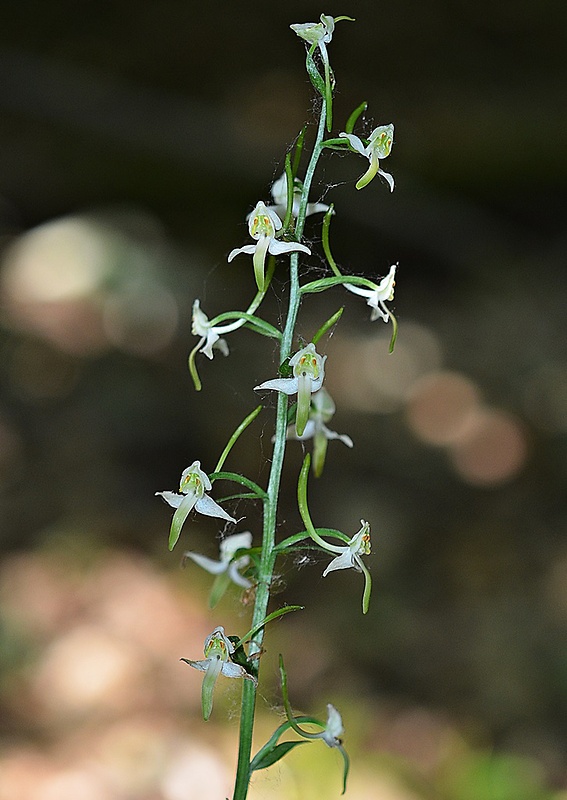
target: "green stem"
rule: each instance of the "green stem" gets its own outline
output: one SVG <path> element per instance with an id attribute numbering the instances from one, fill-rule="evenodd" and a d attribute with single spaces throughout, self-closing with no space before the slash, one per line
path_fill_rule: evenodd
<path id="1" fill-rule="evenodd" d="M 284 393 L 278 393 L 273 454 L 264 508 L 262 551 L 258 573 L 258 581 L 251 628 L 259 627 L 266 617 L 276 556 L 275 539 L 279 493 L 286 443 L 288 399 Z M 243 686 L 240 726 L 240 736 L 236 777 L 233 800 L 246 800 L 250 778 L 250 763 L 256 699 L 256 685 L 247 679 Z M 290 288 L 288 312 L 280 346 L 280 363 L 284 362 L 291 354 L 296 321 L 301 299 L 299 279 L 299 257 L 296 251 L 290 258 Z M 303 190 L 295 229 L 297 240 L 301 240 L 304 227 L 309 193 L 316 166 L 322 150 L 321 144 L 325 129 L 325 103 L 322 102 L 316 139 L 303 183 Z M 264 630 L 261 626 L 248 651 L 251 656 L 261 651 Z"/>

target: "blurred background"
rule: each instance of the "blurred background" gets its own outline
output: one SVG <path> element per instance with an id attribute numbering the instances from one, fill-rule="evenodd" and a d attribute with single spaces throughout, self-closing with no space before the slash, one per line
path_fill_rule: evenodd
<path id="1" fill-rule="evenodd" d="M 200 720 L 200 677 L 178 659 L 200 657 L 204 637 L 218 624 L 242 635 L 251 613 L 235 589 L 213 613 L 207 609 L 208 576 L 193 564 L 180 568 L 183 548 L 218 557 L 216 520 L 193 519 L 173 555 L 166 550 L 171 511 L 153 493 L 176 489 L 181 471 L 196 459 L 210 472 L 232 431 L 258 401 L 251 387 L 275 375 L 275 346 L 245 330 L 230 335 L 231 357 L 199 362 L 204 391 L 195 393 L 187 369 L 193 299 L 210 315 L 246 306 L 255 291 L 249 256 L 226 263 L 227 252 L 247 242 L 246 215 L 281 173 L 285 151 L 312 113 L 312 94 L 304 69 L 304 47 L 288 24 L 317 20 L 321 12 L 358 18 L 338 25 L 329 53 L 337 79 L 336 132 L 361 100 L 370 102 L 359 133 L 393 121 L 396 144 L 385 166 L 397 179 L 394 194 L 377 179 L 361 193 L 353 190 L 365 162 L 355 155 L 324 157 L 312 199 L 335 203 L 333 255 L 344 269 L 376 278 L 399 261 L 394 309 L 401 329 L 394 355 L 388 355 L 389 328 L 371 321 L 364 301 L 337 289 L 305 301 L 298 331 L 306 339 L 344 303 L 344 317 L 320 348 L 328 354 L 326 385 L 338 406 L 331 428 L 353 437 L 354 450 L 331 441 L 324 476 L 309 486 L 314 523 L 354 534 L 362 517 L 372 523 L 374 592 L 368 617 L 360 615 L 361 577 L 350 570 L 320 577 L 326 560 L 281 564 L 274 604 L 302 603 L 307 610 L 274 624 L 267 639 L 258 723 L 258 747 L 280 721 L 277 652 L 285 650 L 293 705 L 324 718 L 327 701 L 341 708 L 353 765 L 349 795 L 354 800 L 564 800 L 567 796 L 567 564 L 566 511 L 567 357 L 565 349 L 567 168 L 565 95 L 567 6 L 558 0 L 487 2 L 401 0 L 386 7 L 366 0 L 324 7 L 296 0 L 280 5 L 130 0 L 43 3 L 23 0 L 0 11 L 0 605 L 0 800 L 215 800 L 229 795 L 235 761 L 240 687 L 219 681 L 212 721 Z M 340 791 L 339 755 L 315 743 L 256 777 L 252 798 L 336 797 Z M 266 410 L 236 446 L 226 467 L 266 481 L 274 398 L 266 397 Z M 280 518 L 282 537 L 300 530 L 294 490 L 303 446 L 290 443 Z M 279 269 L 261 315 L 277 324 L 285 272 Z M 307 224 L 312 275 L 322 274 L 319 217 Z M 238 515 L 259 540 L 259 509 L 238 505 Z"/>

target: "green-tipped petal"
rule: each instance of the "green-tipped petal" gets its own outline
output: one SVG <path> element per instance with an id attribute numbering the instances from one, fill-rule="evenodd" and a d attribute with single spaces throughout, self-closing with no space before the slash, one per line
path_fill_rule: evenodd
<path id="1" fill-rule="evenodd" d="M 196 492 L 191 489 L 184 497 L 173 517 L 170 529 L 168 548 L 171 552 L 174 548 L 180 536 L 182 527 L 189 514 L 197 502 L 198 497 Z"/>
<path id="2" fill-rule="evenodd" d="M 300 375 L 298 378 L 298 394 L 296 420 L 296 431 L 298 436 L 302 435 L 305 429 L 309 416 L 312 388 L 312 378 L 308 375 Z"/>
<path id="3" fill-rule="evenodd" d="M 369 167 L 365 174 L 358 180 L 355 187 L 358 191 L 368 185 L 379 171 L 379 162 L 377 158 L 373 156 L 370 161 Z"/>
<path id="4" fill-rule="evenodd" d="M 270 243 L 270 238 L 266 236 L 262 236 L 258 241 L 254 251 L 253 259 L 254 273 L 257 286 L 260 292 L 264 292 L 265 280 L 265 263 L 267 251 Z"/>
<path id="5" fill-rule="evenodd" d="M 207 721 L 210 717 L 213 705 L 213 695 L 216 682 L 222 670 L 223 662 L 219 655 L 217 657 L 210 659 L 202 685 L 202 711 L 204 720 Z"/>

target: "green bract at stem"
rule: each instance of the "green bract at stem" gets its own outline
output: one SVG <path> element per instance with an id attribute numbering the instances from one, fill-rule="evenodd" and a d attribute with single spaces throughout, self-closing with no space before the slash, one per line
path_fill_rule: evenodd
<path id="1" fill-rule="evenodd" d="M 325 255 L 331 269 L 337 277 L 342 277 L 342 275 L 331 252 L 329 235 L 331 219 L 334 211 L 334 205 L 331 204 L 323 219 L 322 230 L 322 244 Z"/>
<path id="2" fill-rule="evenodd" d="M 283 230 L 286 231 L 290 230 L 292 220 L 294 197 L 294 174 L 292 166 L 290 153 L 286 153 L 285 166 L 285 170 L 287 189 L 287 204 L 285 216 L 283 224 Z"/>
<path id="3" fill-rule="evenodd" d="M 215 480 L 227 480 L 239 483 L 244 486 L 250 489 L 255 497 L 263 500 L 267 500 L 267 494 L 260 486 L 251 480 L 237 473 L 221 471 L 223 472 L 214 472 L 209 475 L 212 484 Z"/>
<path id="4" fill-rule="evenodd" d="M 286 606 L 271 613 L 263 620 L 247 632 L 243 637 L 239 639 L 235 646 L 239 647 L 248 641 L 260 630 L 268 623 L 288 613 L 299 610 L 304 610 L 305 606 L 295 605 L 290 606 Z"/>
<path id="5" fill-rule="evenodd" d="M 310 532 L 306 530 L 288 537 L 277 545 L 273 550 L 279 554 L 283 554 L 290 548 L 297 549 L 293 546 L 302 541 L 312 538 Z M 319 536 L 326 536 L 336 538 L 346 543 L 349 543 L 349 537 L 340 531 L 333 529 L 319 527 L 315 529 Z"/>
<path id="6" fill-rule="evenodd" d="M 345 307 L 342 307 L 334 314 L 319 328 L 315 334 L 312 339 L 313 344 L 317 344 L 320 339 L 326 334 L 328 330 L 336 324 L 342 315 Z"/>
<path id="7" fill-rule="evenodd" d="M 365 287 L 371 289 L 375 289 L 375 283 L 365 277 L 341 275 L 339 276 L 319 279 L 303 285 L 300 290 L 302 295 L 305 294 L 321 292 L 334 286 L 349 284 Z"/>
<path id="8" fill-rule="evenodd" d="M 351 114 L 348 119 L 345 125 L 345 132 L 352 133 L 355 125 L 361 115 L 367 109 L 368 105 L 367 101 L 363 101 Z"/>
<path id="9" fill-rule="evenodd" d="M 328 551 L 329 547 L 328 543 L 320 536 L 311 519 L 308 507 L 307 496 L 307 484 L 309 471 L 311 460 L 311 455 L 307 453 L 304 460 L 298 481 L 297 491 L 297 495 L 299 510 L 304 524 L 309 535 L 319 546 Z"/>
<path id="10" fill-rule="evenodd" d="M 307 131 L 307 125 L 304 125 L 296 141 L 292 165 L 292 173 L 293 179 L 297 175 L 302 154 L 306 131 Z"/>
<path id="11" fill-rule="evenodd" d="M 235 311 L 233 312 L 225 312 L 220 314 L 211 321 L 211 324 L 216 326 L 221 322 L 232 319 L 244 321 L 244 326 L 252 330 L 257 333 L 280 340 L 281 338 L 281 332 L 277 330 L 274 326 L 262 319 L 246 312 Z"/>
<path id="12" fill-rule="evenodd" d="M 213 472 L 218 473 L 222 468 L 232 448 L 240 436 L 244 431 L 254 420 L 262 410 L 262 406 L 259 405 L 249 414 L 244 419 L 235 430 L 220 456 Z"/>

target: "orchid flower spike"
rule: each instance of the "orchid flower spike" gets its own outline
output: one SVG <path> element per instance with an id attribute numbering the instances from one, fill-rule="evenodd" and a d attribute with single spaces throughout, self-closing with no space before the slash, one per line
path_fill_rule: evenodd
<path id="1" fill-rule="evenodd" d="M 191 466 L 184 470 L 181 476 L 179 494 L 170 491 L 156 492 L 156 496 L 161 496 L 171 506 L 176 509 L 171 525 L 169 540 L 169 550 L 173 549 L 179 538 L 183 524 L 193 508 L 203 515 L 220 518 L 232 522 L 237 521 L 226 512 L 210 497 L 204 492 L 211 491 L 212 485 L 207 474 L 200 469 L 200 461 L 195 461 Z"/>
<path id="2" fill-rule="evenodd" d="M 288 395 L 297 394 L 296 432 L 298 436 L 303 436 L 308 419 L 312 394 L 318 391 L 322 385 L 325 372 L 324 366 L 327 356 L 321 356 L 316 352 L 314 343 L 310 343 L 298 352 L 290 359 L 289 364 L 293 371 L 293 378 L 281 378 L 267 381 L 257 386 L 254 390 L 261 390 L 266 389 L 279 391 Z"/>
<path id="3" fill-rule="evenodd" d="M 240 665 L 234 663 L 229 659 L 235 650 L 234 645 L 226 635 L 222 626 L 217 626 L 206 639 L 204 645 L 204 660 L 194 661 L 184 658 L 180 659 L 199 671 L 205 672 L 202 687 L 202 711 L 204 720 L 209 720 L 213 705 L 213 694 L 216 682 L 220 674 L 230 678 L 246 678 L 257 684 L 257 680 Z"/>
<path id="4" fill-rule="evenodd" d="M 265 262 L 267 253 L 274 255 L 291 252 L 303 252 L 309 255 L 311 251 L 303 244 L 296 242 L 284 242 L 276 239 L 276 234 L 282 227 L 282 222 L 276 211 L 268 207 L 260 200 L 248 220 L 249 232 L 252 238 L 256 240 L 256 245 L 246 245 L 240 248 L 233 249 L 228 256 L 228 262 L 232 261 L 236 255 L 243 253 L 252 254 L 255 278 L 259 291 L 264 291 L 265 277 Z"/>
<path id="5" fill-rule="evenodd" d="M 184 558 L 189 558 L 206 571 L 216 576 L 209 598 L 209 607 L 214 608 L 222 597 L 231 582 L 244 589 L 250 588 L 253 584 L 241 574 L 240 570 L 247 567 L 250 562 L 250 557 L 245 554 L 236 557 L 237 551 L 249 550 L 252 543 L 252 533 L 247 531 L 228 536 L 220 542 L 220 557 L 218 561 L 191 551 L 184 554 Z"/>
<path id="6" fill-rule="evenodd" d="M 314 474 L 318 478 L 322 473 L 324 465 L 328 441 L 338 439 L 350 448 L 354 447 L 352 440 L 348 435 L 341 435 L 327 428 L 326 423 L 330 421 L 334 414 L 336 409 L 334 402 L 327 390 L 323 387 L 311 396 L 311 405 L 309 413 L 309 417 L 302 435 L 297 434 L 296 425 L 289 425 L 287 432 L 287 438 L 303 441 L 313 438 L 313 457 L 312 461 Z"/>
<path id="7" fill-rule="evenodd" d="M 370 318 L 373 322 L 380 316 L 386 324 L 392 316 L 385 303 L 394 299 L 395 276 L 397 264 L 391 266 L 388 274 L 372 289 L 347 283 L 345 286 L 350 292 L 366 298 L 367 304 L 372 309 Z"/>
<path id="8" fill-rule="evenodd" d="M 285 217 L 287 209 L 287 178 L 285 172 L 274 183 L 271 188 L 271 192 L 274 203 L 271 207 L 283 221 Z M 302 191 L 301 182 L 296 177 L 294 185 L 292 213 L 294 217 L 298 216 L 300 206 Z M 329 210 L 329 206 L 325 204 L 317 202 L 318 203 L 308 203 L 306 207 L 306 216 L 318 213 L 323 213 Z"/>
<path id="9" fill-rule="evenodd" d="M 393 124 L 378 126 L 371 133 L 366 147 L 359 137 L 351 133 L 341 132 L 340 137 L 346 138 L 353 149 L 368 159 L 370 163 L 367 172 L 360 178 L 356 184 L 356 189 L 360 189 L 364 187 L 378 174 L 382 176 L 388 183 L 392 192 L 394 189 L 394 179 L 392 175 L 382 170 L 379 165 L 379 160 L 385 158 L 390 154 L 393 143 L 394 129 Z"/>

